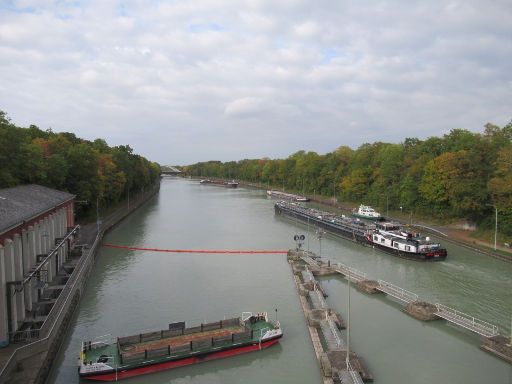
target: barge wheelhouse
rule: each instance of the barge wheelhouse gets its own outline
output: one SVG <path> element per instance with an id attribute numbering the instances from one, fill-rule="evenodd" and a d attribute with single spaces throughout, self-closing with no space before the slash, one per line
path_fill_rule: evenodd
<path id="1" fill-rule="evenodd" d="M 368 233 L 368 242 L 372 244 L 376 247 L 386 251 L 395 253 L 399 256 L 414 259 L 433 261 L 444 260 L 447 255 L 446 249 L 442 248 L 440 243 L 432 241 L 428 236 L 421 236 L 419 233 L 404 231 L 401 226 L 395 223 L 386 222 L 376 224 L 376 229 Z"/>

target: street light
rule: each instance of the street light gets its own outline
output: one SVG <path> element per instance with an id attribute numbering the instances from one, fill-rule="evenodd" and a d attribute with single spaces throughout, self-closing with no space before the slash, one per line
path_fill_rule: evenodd
<path id="1" fill-rule="evenodd" d="M 403 213 L 403 208 L 404 207 L 400 206 L 401 214 Z"/>
<path id="2" fill-rule="evenodd" d="M 498 208 L 493 204 L 486 204 L 486 206 L 490 206 L 495 208 L 495 226 L 494 243 L 494 249 L 496 252 L 497 248 L 497 238 L 498 220 Z"/>

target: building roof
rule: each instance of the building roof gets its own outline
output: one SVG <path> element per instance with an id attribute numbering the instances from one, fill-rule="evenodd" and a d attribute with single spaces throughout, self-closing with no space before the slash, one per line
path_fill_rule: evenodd
<path id="1" fill-rule="evenodd" d="M 75 196 L 69 193 L 33 184 L 28 185 L 23 185 L 11 188 L 0 189 L 0 234 L 21 223 L 75 197 Z"/>

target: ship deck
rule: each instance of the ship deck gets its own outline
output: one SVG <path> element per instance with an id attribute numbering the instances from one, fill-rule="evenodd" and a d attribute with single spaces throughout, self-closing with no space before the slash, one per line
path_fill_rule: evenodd
<path id="1" fill-rule="evenodd" d="M 166 346 L 176 347 L 186 345 L 195 340 L 217 337 L 229 336 L 229 335 L 243 332 L 246 329 L 242 326 L 232 326 L 219 329 L 190 334 L 176 336 L 150 341 L 125 345 L 120 348 L 122 353 L 128 352 L 132 353 L 141 352 L 148 350 L 160 348 Z"/>
<path id="2" fill-rule="evenodd" d="M 266 329 L 274 329 L 273 323 L 263 321 L 259 321 L 253 324 L 248 324 L 248 327 L 238 325 L 228 326 L 222 328 L 187 334 L 173 336 L 140 342 L 126 343 L 119 346 L 118 341 L 103 345 L 97 345 L 92 349 L 84 351 L 84 360 L 88 363 L 95 362 L 102 356 L 108 357 L 108 365 L 121 367 L 129 363 L 126 359 L 141 361 L 147 360 L 152 351 L 157 352 L 158 356 L 153 356 L 153 361 L 172 356 L 170 351 L 173 350 L 172 355 L 177 357 L 190 355 L 191 350 L 185 347 L 195 343 L 201 343 L 207 341 L 207 343 L 202 345 L 198 345 L 199 349 L 204 352 L 213 349 L 213 340 L 226 339 L 226 341 L 221 341 L 219 345 L 227 346 L 241 343 L 258 341 Z M 236 335 L 241 336 L 248 333 L 247 337 L 233 342 L 229 336 Z M 169 352 L 163 354 L 158 352 L 169 348 Z M 215 350 L 220 348 L 217 343 Z M 212 344 L 209 344 L 208 340 L 212 340 Z"/>

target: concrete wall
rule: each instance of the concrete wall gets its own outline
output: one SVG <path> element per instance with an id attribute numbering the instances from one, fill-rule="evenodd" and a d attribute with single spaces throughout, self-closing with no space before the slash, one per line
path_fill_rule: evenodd
<path id="1" fill-rule="evenodd" d="M 8 335 L 8 324 L 7 309 L 6 305 L 0 305 L 0 347 L 7 346 L 9 338 Z M 0 297 L 5 298 L 7 297 L 6 290 L 6 280 L 5 255 L 4 246 L 0 244 Z"/>
<path id="2" fill-rule="evenodd" d="M 6 238 L 0 246 L 0 347 L 6 345 L 9 339 L 9 333 L 13 333 L 19 329 L 27 316 L 36 309 L 36 305 L 39 295 L 36 279 L 32 279 L 24 285 L 18 284 L 9 284 L 15 282 L 22 282 L 32 269 L 39 264 L 38 257 L 41 259 L 57 246 L 55 239 L 65 237 L 68 229 L 73 224 L 69 222 L 73 209 L 65 205 L 24 227 L 20 226 L 19 231 L 12 234 L 11 238 Z M 69 248 L 67 241 L 48 261 L 43 269 L 47 270 L 47 281 L 51 282 L 66 261 Z"/>
<path id="3" fill-rule="evenodd" d="M 29 384 L 35 383 L 40 384 L 45 383 L 50 368 L 74 309 L 87 283 L 87 277 L 93 266 L 97 247 L 105 233 L 157 193 L 159 189 L 159 183 L 143 195 L 133 200 L 127 209 L 120 207 L 117 212 L 104 221 L 99 234 L 92 246 L 80 259 L 63 292 L 59 297 L 49 316 L 53 313 L 57 314 L 55 318 L 48 322 L 48 326 L 44 325 L 39 339 L 29 344 L 18 347 L 11 356 L 0 372 L 0 384 L 5 384 L 13 382 L 23 382 Z M 43 222 L 39 222 L 39 233 L 43 231 Z M 30 373 L 34 371 L 38 372 L 36 378 Z M 38 238 L 36 235 L 36 252 Z M 0 263 L 2 249 L 0 246 Z M 5 258 L 5 247 L 4 250 L 4 260 Z"/>

